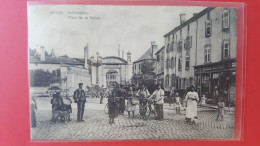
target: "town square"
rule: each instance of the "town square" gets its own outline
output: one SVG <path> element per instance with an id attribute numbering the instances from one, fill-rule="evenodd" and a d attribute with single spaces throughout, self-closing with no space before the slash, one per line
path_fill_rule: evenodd
<path id="1" fill-rule="evenodd" d="M 28 65 L 30 81 L 30 95 L 31 133 L 31 140 L 84 140 L 88 141 L 103 140 L 136 140 L 141 139 L 158 140 L 167 139 L 171 140 L 196 139 L 202 140 L 213 139 L 223 139 L 228 140 L 233 139 L 235 134 L 236 76 L 237 36 L 237 8 L 207 7 L 174 7 L 142 6 L 138 7 L 120 6 L 57 6 L 62 13 L 53 15 L 46 12 L 54 6 L 31 5 L 28 10 L 29 24 L 29 60 Z M 87 11 L 90 17 L 99 19 L 87 20 L 82 20 L 67 19 L 67 17 L 81 17 L 80 14 L 65 14 L 67 10 L 72 11 Z M 44 13 L 39 13 L 40 17 L 36 17 L 38 10 Z M 50 21 L 44 21 L 47 16 Z M 51 23 L 51 20 L 55 20 L 55 24 Z"/>

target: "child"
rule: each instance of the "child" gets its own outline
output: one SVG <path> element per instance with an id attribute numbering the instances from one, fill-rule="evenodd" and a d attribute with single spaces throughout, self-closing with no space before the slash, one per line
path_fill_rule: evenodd
<path id="1" fill-rule="evenodd" d="M 201 107 L 204 107 L 206 103 L 206 99 L 207 99 L 205 96 L 205 94 L 203 94 L 201 100 Z"/>
<path id="2" fill-rule="evenodd" d="M 225 104 L 223 101 L 223 99 L 221 96 L 219 99 L 218 105 L 217 103 L 218 107 L 218 110 L 217 108 L 218 113 L 216 121 L 219 120 L 219 116 L 220 118 L 220 120 L 223 121 L 224 112 L 224 108 Z"/>
<path id="3" fill-rule="evenodd" d="M 176 93 L 175 96 L 175 102 L 176 114 L 182 114 L 180 113 L 181 103 L 181 98 L 179 97 L 179 93 Z"/>
<path id="4" fill-rule="evenodd" d="M 63 101 L 63 110 L 68 112 L 69 113 L 72 113 L 72 109 L 71 104 L 72 102 L 70 98 L 69 99 L 69 94 L 66 94 L 66 96 L 64 100 Z M 71 121 L 70 116 L 70 114 L 69 114 L 68 119 L 68 121 Z"/>
<path id="5" fill-rule="evenodd" d="M 62 110 L 63 101 L 60 95 L 60 92 L 55 92 L 57 93 L 53 94 L 53 98 L 51 100 L 52 107 L 52 111 L 53 113 L 58 110 Z M 52 120 L 53 122 L 54 118 L 52 115 Z"/>
<path id="6" fill-rule="evenodd" d="M 116 94 L 114 90 L 112 90 L 111 95 L 108 96 L 108 106 L 109 120 L 109 124 L 113 124 L 114 122 L 114 118 L 116 117 L 117 113 L 117 107 Z"/>

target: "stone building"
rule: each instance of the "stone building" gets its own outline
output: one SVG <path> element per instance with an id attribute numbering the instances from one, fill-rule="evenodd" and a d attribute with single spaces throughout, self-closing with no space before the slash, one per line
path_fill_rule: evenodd
<path id="1" fill-rule="evenodd" d="M 127 54 L 127 60 L 124 59 L 119 56 L 109 56 L 103 57 L 99 56 L 99 53 L 96 54 L 96 58 L 92 56 L 90 59 L 91 75 L 91 83 L 94 84 L 102 85 L 105 87 L 110 87 L 114 85 L 114 83 L 125 85 L 129 85 L 131 84 L 132 70 L 131 53 L 129 51 Z"/>
<path id="2" fill-rule="evenodd" d="M 237 38 L 237 8 L 211 8 L 209 7 L 194 15 L 186 21 L 185 19 L 185 13 L 180 15 L 181 24 L 165 35 L 165 56 L 164 58 L 166 62 L 164 66 L 165 89 L 169 89 L 170 87 L 174 87 L 177 89 L 184 89 L 191 84 L 195 84 L 200 95 L 205 94 L 211 98 L 216 87 L 220 90 L 226 90 L 230 99 L 235 97 L 235 90 L 236 60 Z"/>
<path id="3" fill-rule="evenodd" d="M 157 51 L 155 55 L 156 55 L 156 84 L 159 84 L 164 85 L 164 58 L 165 48 L 164 46 L 159 50 Z"/>
<path id="4" fill-rule="evenodd" d="M 44 46 L 40 50 L 40 56 L 38 57 L 34 56 L 30 56 L 29 61 L 29 71 L 40 70 L 50 72 L 54 74 L 61 79 L 60 86 L 65 89 L 75 90 L 78 86 L 78 83 L 83 83 L 85 87 L 98 84 L 98 85 L 106 87 L 115 83 L 115 82 L 119 84 L 127 85 L 131 83 L 132 71 L 131 52 L 126 53 L 127 55 L 127 61 L 122 58 L 114 56 L 101 57 L 98 52 L 96 55 L 96 59 L 94 56 L 90 57 L 88 52 L 89 50 L 88 46 L 84 46 L 84 58 L 71 58 L 67 56 L 63 56 L 55 57 L 53 49 L 50 56 L 46 56 Z"/>
<path id="5" fill-rule="evenodd" d="M 157 67 L 156 66 L 155 62 L 156 60 L 156 53 L 158 50 L 158 45 L 153 41 L 152 40 L 150 48 L 139 58 L 135 61 L 133 63 L 133 81 L 135 81 L 134 85 L 135 84 L 140 84 L 142 80 L 145 80 L 154 79 L 156 70 L 155 68 L 152 72 L 146 73 L 142 72 L 142 63 L 146 62 L 149 63 L 153 64 L 153 68 Z"/>

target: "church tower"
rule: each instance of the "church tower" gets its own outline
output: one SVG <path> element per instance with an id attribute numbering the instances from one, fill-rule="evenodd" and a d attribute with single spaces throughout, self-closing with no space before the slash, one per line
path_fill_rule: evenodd
<path id="1" fill-rule="evenodd" d="M 131 53 L 132 52 L 128 51 L 127 56 L 127 60 L 128 64 L 131 64 Z"/>

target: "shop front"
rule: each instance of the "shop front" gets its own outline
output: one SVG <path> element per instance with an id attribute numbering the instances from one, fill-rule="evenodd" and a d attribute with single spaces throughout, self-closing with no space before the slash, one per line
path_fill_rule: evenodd
<path id="1" fill-rule="evenodd" d="M 227 59 L 229 60 L 224 60 L 220 62 L 211 63 L 200 65 L 194 66 L 195 72 L 195 83 L 197 87 L 197 91 L 198 91 L 200 98 L 204 93 L 206 96 L 206 98 L 211 99 L 212 103 L 215 104 L 217 103 L 219 97 L 223 98 L 226 105 L 227 106 L 232 106 L 234 105 L 235 97 L 236 77 L 236 59 Z"/>

